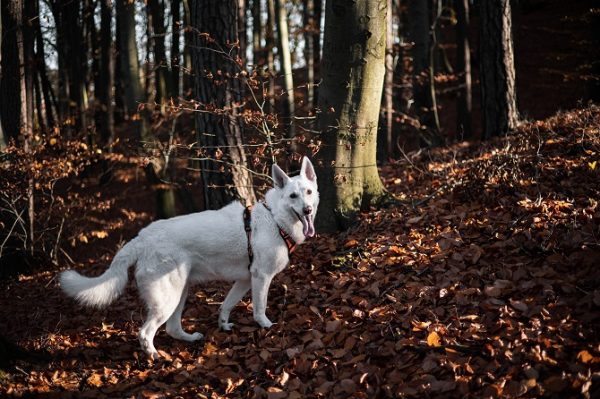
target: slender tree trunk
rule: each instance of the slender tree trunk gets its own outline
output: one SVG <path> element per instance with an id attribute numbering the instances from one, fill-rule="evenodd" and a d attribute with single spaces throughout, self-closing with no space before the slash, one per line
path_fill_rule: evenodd
<path id="1" fill-rule="evenodd" d="M 462 135 L 462 138 L 467 139 L 472 138 L 472 125 L 471 121 L 472 105 L 472 91 L 471 70 L 470 47 L 468 34 L 469 24 L 469 0 L 455 0 L 455 6 L 457 17 L 456 31 L 457 49 L 457 67 L 460 78 L 459 82 L 461 86 L 457 98 L 457 133 Z"/>
<path id="2" fill-rule="evenodd" d="M 171 77 L 170 92 L 169 96 L 174 99 L 179 98 L 180 74 L 180 67 L 181 57 L 180 50 L 181 24 L 181 0 L 174 0 L 171 5 L 172 25 L 171 59 Z"/>
<path id="3" fill-rule="evenodd" d="M 266 30 L 267 65 L 269 80 L 268 90 L 269 106 L 269 112 L 275 112 L 275 96 L 274 65 L 274 56 L 275 40 L 274 29 L 276 16 L 275 9 L 275 0 L 267 0 L 267 12 L 268 14 Z"/>
<path id="4" fill-rule="evenodd" d="M 512 22 L 510 0 L 500 0 L 496 1 L 481 1 L 480 6 L 481 17 L 480 26 L 481 89 L 482 93 L 483 125 L 484 130 L 483 135 L 485 139 L 504 134 L 516 128 L 519 120 L 516 102 L 514 56 L 512 32 Z"/>
<path id="5" fill-rule="evenodd" d="M 168 92 L 168 77 L 169 71 L 166 56 L 165 38 L 166 32 L 164 21 L 165 14 L 164 3 L 160 0 L 148 0 L 149 16 L 151 19 L 151 35 L 153 44 L 152 49 L 154 56 L 154 65 L 155 101 L 163 107 L 165 98 Z"/>
<path id="6" fill-rule="evenodd" d="M 204 184 L 205 204 L 207 208 L 216 209 L 221 207 L 237 196 L 247 203 L 253 203 L 255 199 L 251 176 L 247 168 L 247 163 L 242 138 L 242 121 L 238 107 L 242 99 L 242 91 L 241 82 L 235 76 L 239 71 L 236 61 L 239 55 L 235 46 L 229 48 L 227 43 L 234 43 L 238 40 L 237 21 L 238 13 L 235 0 L 192 0 L 192 23 L 197 32 L 206 32 L 209 36 L 196 34 L 193 52 L 193 61 L 195 81 L 195 97 L 201 106 L 207 106 L 230 110 L 222 115 L 203 113 L 196 113 L 196 128 L 199 142 L 210 160 L 202 161 L 202 176 Z M 231 55 L 231 59 L 213 51 L 224 49 Z M 225 157 L 219 156 L 224 152 Z"/>
<path id="7" fill-rule="evenodd" d="M 295 137 L 295 124 L 293 118 L 295 112 L 294 91 L 293 74 L 290 47 L 289 44 L 288 18 L 285 6 L 285 0 L 275 0 L 276 19 L 278 43 L 278 51 L 284 83 L 283 87 L 285 92 L 283 117 L 285 118 L 286 124 L 290 123 L 286 134 L 289 139 Z"/>
<path id="8" fill-rule="evenodd" d="M 304 23 L 305 29 L 304 33 L 305 47 L 306 75 L 307 94 L 306 99 L 306 105 L 310 111 L 314 106 L 314 93 L 315 71 L 315 57 L 314 53 L 315 49 L 315 37 L 314 33 L 317 28 L 314 16 L 314 0 L 305 0 L 304 7 Z"/>
<path id="9" fill-rule="evenodd" d="M 384 133 L 385 143 L 381 156 L 379 157 L 381 161 L 386 161 L 392 156 L 394 143 L 393 136 L 393 124 L 394 104 L 393 97 L 394 75 L 394 50 L 393 45 L 394 41 L 393 20 L 393 0 L 387 0 L 388 16 L 387 14 L 386 25 L 387 30 L 386 35 L 385 75 L 384 88 L 384 104 L 383 109 L 385 125 L 385 135 Z"/>
<path id="10" fill-rule="evenodd" d="M 260 65 L 264 63 L 264 54 L 262 46 L 262 26 L 261 19 L 262 13 L 261 0 L 252 0 L 252 17 L 253 21 L 252 30 L 253 61 L 255 68 Z"/>
<path id="11" fill-rule="evenodd" d="M 194 42 L 194 35 L 192 31 L 191 12 L 191 0 L 182 0 L 184 8 L 185 23 L 184 38 L 184 57 L 183 86 L 183 93 L 188 99 L 192 95 L 195 83 L 191 73 L 192 69 L 192 57 L 191 53 Z"/>
<path id="12" fill-rule="evenodd" d="M 48 128 L 53 128 L 56 122 L 54 117 L 56 108 L 56 99 L 51 85 L 48 78 L 46 63 L 45 49 L 40 22 L 39 23 L 39 18 L 35 18 L 33 22 L 34 32 L 36 44 L 36 67 L 41 83 L 41 88 L 44 104 L 45 105 L 44 109 L 46 121 Z"/>
<path id="13" fill-rule="evenodd" d="M 322 80 L 319 97 L 319 108 L 324 111 L 319 115 L 319 125 L 325 145 L 318 154 L 318 171 L 321 196 L 318 221 L 321 231 L 333 231 L 348 227 L 354 220 L 359 211 L 379 203 L 386 198 L 386 192 L 378 174 L 376 159 L 378 120 L 385 70 L 386 27 L 387 3 L 374 0 L 365 0 L 353 2 L 327 2 L 322 70 Z"/>
<path id="14" fill-rule="evenodd" d="M 247 14 L 248 0 L 237 0 L 237 10 L 238 14 L 237 19 L 237 23 L 239 50 L 239 56 L 243 61 L 244 65 L 246 63 L 248 40 L 246 16 Z"/>
<path id="15" fill-rule="evenodd" d="M 314 63 L 315 67 L 319 67 L 321 60 L 321 41 L 322 23 L 321 25 L 322 20 L 323 12 L 322 14 L 323 6 L 323 0 L 313 0 L 315 28 L 313 41 L 314 51 L 313 50 L 314 59 Z M 315 91 L 315 97 L 317 94 Z"/>

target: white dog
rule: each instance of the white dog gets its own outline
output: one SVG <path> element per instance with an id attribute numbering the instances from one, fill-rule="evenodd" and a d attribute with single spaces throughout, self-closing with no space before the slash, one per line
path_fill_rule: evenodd
<path id="1" fill-rule="evenodd" d="M 158 328 L 166 322 L 166 332 L 175 338 L 187 341 L 199 340 L 204 336 L 198 332 L 189 335 L 182 329 L 181 318 L 189 287 L 193 284 L 218 280 L 235 282 L 220 308 L 219 325 L 223 330 L 230 330 L 234 324 L 229 322 L 230 311 L 252 288 L 253 317 L 260 326 L 267 328 L 273 324 L 265 315 L 269 286 L 274 276 L 285 268 L 289 261 L 289 252 L 308 237 L 315 235 L 314 220 L 319 201 L 319 196 L 314 168 L 309 159 L 304 157 L 299 175 L 291 178 L 276 165 L 271 168 L 275 186 L 266 193 L 266 203 L 255 205 L 246 218 L 244 207 L 237 201 L 215 211 L 207 211 L 154 222 L 142 230 L 117 253 L 109 269 L 96 278 L 85 277 L 72 270 L 63 272 L 59 278 L 63 291 L 84 305 L 102 307 L 112 302 L 124 291 L 128 278 L 128 268 L 136 263 L 135 277 L 140 294 L 147 306 L 147 318 L 138 335 L 143 349 L 152 359 L 159 356 L 152 342 Z"/>

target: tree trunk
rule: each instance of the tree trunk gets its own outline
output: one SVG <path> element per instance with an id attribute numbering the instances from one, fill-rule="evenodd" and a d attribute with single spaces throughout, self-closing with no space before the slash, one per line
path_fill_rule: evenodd
<path id="1" fill-rule="evenodd" d="M 314 33 L 317 28 L 316 28 L 314 16 L 314 0 L 305 0 L 304 7 L 304 22 L 305 30 L 304 34 L 305 46 L 306 76 L 307 93 L 306 100 L 306 105 L 310 111 L 314 106 L 314 93 L 315 71 L 315 58 L 314 54 L 315 46 L 314 40 L 315 38 Z"/>
<path id="2" fill-rule="evenodd" d="M 238 107 L 242 99 L 242 83 L 235 76 L 240 72 L 236 61 L 239 55 L 237 47 L 228 45 L 238 40 L 237 22 L 238 14 L 236 0 L 192 0 L 192 24 L 196 31 L 209 35 L 194 34 L 193 67 L 195 82 L 195 96 L 200 105 L 228 110 L 221 114 L 197 112 L 196 117 L 196 128 L 198 139 L 206 159 L 201 162 L 204 193 L 205 197 L 205 206 L 210 209 L 218 209 L 236 197 L 249 204 L 255 201 L 252 179 L 247 167 L 246 156 L 243 146 L 242 135 L 242 121 Z M 216 52 L 225 50 L 229 56 Z"/>
<path id="3" fill-rule="evenodd" d="M 460 88 L 457 99 L 457 134 L 461 134 L 463 139 L 468 139 L 472 137 L 472 125 L 471 121 L 472 105 L 471 59 L 470 58 L 470 47 L 468 34 L 469 24 L 469 0 L 455 0 L 455 8 L 457 16 L 456 32 L 457 50 L 457 67 L 459 75 Z"/>
<path id="4" fill-rule="evenodd" d="M 382 201 L 388 196 L 379 177 L 376 161 L 377 135 L 379 114 L 385 69 L 386 22 L 387 9 L 386 4 L 375 0 L 362 0 L 354 2 L 327 2 L 322 69 L 322 80 L 319 97 L 319 107 L 322 111 L 318 119 L 324 146 L 318 154 L 318 169 L 321 197 L 318 221 L 321 231 L 333 231 L 346 228 L 353 222 L 358 212 Z"/>
<path id="5" fill-rule="evenodd" d="M 155 101 L 163 108 L 165 98 L 168 92 L 168 77 L 169 71 L 166 56 L 165 38 L 166 32 L 164 21 L 165 16 L 164 3 L 160 0 L 148 0 L 149 17 L 151 20 L 151 35 L 152 51 L 154 55 L 154 65 Z"/>
<path id="6" fill-rule="evenodd" d="M 51 130 L 55 125 L 55 118 L 54 118 L 56 107 L 56 100 L 55 95 L 48 77 L 46 62 L 45 47 L 39 18 L 35 18 L 33 22 L 36 45 L 36 67 L 41 83 L 42 94 L 45 107 L 44 111 L 45 111 L 46 124 Z"/>
<path id="7" fill-rule="evenodd" d="M 112 40 L 111 28 L 112 16 L 112 0 L 100 0 L 100 7 L 101 21 L 100 34 L 99 75 L 97 80 L 98 84 L 96 89 L 99 105 L 98 119 L 97 124 L 99 128 L 102 144 L 105 146 L 110 146 L 114 139 L 114 119 L 113 98 L 114 76 L 114 50 Z"/>
<path id="8" fill-rule="evenodd" d="M 247 49 L 248 43 L 247 24 L 246 20 L 247 10 L 248 3 L 247 0 L 237 0 L 237 10 L 238 14 L 237 19 L 237 23 L 239 51 L 238 54 L 244 64 L 246 64 Z"/>
<path id="9" fill-rule="evenodd" d="M 427 1 L 419 0 L 409 0 L 408 5 L 409 33 L 408 38 L 413 44 L 411 52 L 413 64 L 413 106 L 422 124 L 429 126 L 433 126 L 433 118 L 432 111 L 433 101 L 429 85 L 430 49 L 430 38 L 429 9 Z"/>
<path id="10" fill-rule="evenodd" d="M 504 134 L 516 128 L 519 118 L 516 103 L 515 75 L 511 11 L 510 0 L 501 0 L 497 1 L 483 1 L 480 5 L 481 20 L 480 25 L 480 34 L 481 82 L 484 137 L 485 139 Z"/>
<path id="11" fill-rule="evenodd" d="M 252 17 L 253 21 L 252 30 L 253 61 L 255 68 L 264 63 L 264 54 L 262 46 L 262 31 L 261 14 L 262 16 L 261 0 L 252 0 Z"/>
<path id="12" fill-rule="evenodd" d="M 180 47 L 181 25 L 181 0 L 174 0 L 171 5 L 172 25 L 171 59 L 171 80 L 169 97 L 176 99 L 179 97 L 180 76 L 180 64 L 181 60 Z"/>
<path id="13" fill-rule="evenodd" d="M 135 31 L 135 3 L 124 0 L 116 0 L 116 6 L 117 24 L 119 33 L 118 48 L 118 54 L 120 61 L 120 74 L 121 90 L 123 95 L 126 115 L 133 116 L 137 114 L 138 107 L 138 103 L 145 100 L 140 80 L 140 69 Z M 139 138 L 143 141 L 149 140 L 149 138 L 143 117 L 138 114 L 136 118 L 135 126 Z"/>
<path id="14" fill-rule="evenodd" d="M 385 65 L 384 97 L 383 100 L 384 105 L 382 108 L 385 124 L 385 128 L 383 136 L 385 140 L 381 156 L 379 157 L 381 161 L 385 162 L 392 156 L 394 143 L 393 136 L 393 124 L 394 104 L 393 100 L 394 76 L 394 50 L 393 45 L 394 41 L 393 18 L 393 0 L 387 0 L 388 14 L 386 22 L 386 42 Z"/>
<path id="15" fill-rule="evenodd" d="M 271 113 L 275 112 L 275 96 L 274 65 L 274 54 L 275 40 L 274 29 L 276 16 L 275 9 L 275 0 L 267 0 L 267 11 L 268 19 L 267 17 L 266 36 L 267 64 L 269 83 L 268 87 L 269 109 Z"/>
<path id="16" fill-rule="evenodd" d="M 17 38 L 17 31 L 22 20 L 22 1 L 17 1 L 11 2 L 5 1 L 1 1 L 2 15 L 2 55 L 1 62 L 2 72 L 0 86 L 0 112 L 4 136 L 7 143 L 11 140 L 18 142 L 21 121 L 20 76 L 20 61 L 19 48 Z"/>
<path id="17" fill-rule="evenodd" d="M 192 33 L 191 10 L 190 6 L 191 0 L 182 0 L 184 8 L 185 23 L 184 40 L 184 57 L 183 64 L 184 62 L 183 83 L 183 94 L 188 98 L 191 96 L 194 89 L 194 80 L 191 74 L 192 68 L 192 47 L 194 44 L 194 34 Z"/>
<path id="18" fill-rule="evenodd" d="M 295 137 L 295 126 L 293 118 L 295 110 L 293 74 L 290 48 L 289 43 L 288 18 L 285 6 L 285 0 L 275 0 L 276 21 L 278 42 L 278 53 L 281 66 L 281 73 L 283 76 L 284 83 L 283 87 L 285 92 L 283 111 L 283 116 L 285 120 L 285 125 L 289 124 L 286 135 L 289 139 Z"/>
<path id="19" fill-rule="evenodd" d="M 2 20 L 3 13 L 4 15 L 3 5 L 0 5 L 0 78 L 1 80 L 3 70 L 2 65 L 2 41 L 4 33 L 2 29 L 3 25 Z M 0 151 L 2 151 L 7 147 L 7 142 L 2 126 L 2 122 L 3 118 L 2 113 L 2 105 L 0 101 Z M 0 86 L 1 88 L 1 81 Z"/>

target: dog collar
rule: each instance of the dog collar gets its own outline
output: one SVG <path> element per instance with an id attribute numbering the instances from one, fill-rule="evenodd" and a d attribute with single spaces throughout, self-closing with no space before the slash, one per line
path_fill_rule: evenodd
<path id="1" fill-rule="evenodd" d="M 247 237 L 247 249 L 249 260 L 249 264 L 248 269 L 251 265 L 253 260 L 253 252 L 251 244 L 251 213 L 252 207 L 248 205 L 244 210 L 243 217 L 244 223 L 244 227 Z M 277 224 L 278 229 L 281 237 L 284 241 L 288 249 L 288 256 L 294 252 L 298 245 L 286 231 L 282 227 Z M 271 208 L 265 203 L 261 202 L 262 205 L 272 214 Z"/>

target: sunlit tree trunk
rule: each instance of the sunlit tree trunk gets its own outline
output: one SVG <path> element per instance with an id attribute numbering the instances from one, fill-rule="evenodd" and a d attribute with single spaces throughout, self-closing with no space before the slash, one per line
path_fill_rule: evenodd
<path id="1" fill-rule="evenodd" d="M 295 125 L 293 119 L 295 110 L 293 74 L 290 48 L 289 43 L 288 17 L 285 5 L 285 0 L 275 0 L 275 6 L 278 46 L 278 54 L 281 67 L 281 73 L 283 76 L 283 86 L 285 93 L 283 97 L 284 107 L 283 117 L 285 118 L 285 123 L 288 127 L 286 133 L 287 137 L 291 138 L 295 136 Z"/>
<path id="2" fill-rule="evenodd" d="M 196 114 L 196 129 L 199 143 L 203 147 L 207 158 L 212 159 L 202 161 L 202 175 L 205 200 L 205 207 L 216 210 L 237 197 L 248 203 L 253 203 L 255 199 L 251 176 L 247 168 L 246 155 L 243 147 L 242 134 L 242 121 L 238 107 L 242 99 L 242 83 L 236 76 L 240 70 L 236 62 L 238 55 L 238 48 L 230 45 L 238 40 L 237 22 L 238 12 L 235 0 L 191 0 L 192 12 L 192 24 L 196 31 L 208 34 L 195 34 L 192 52 L 195 83 L 195 97 L 201 107 L 206 106 L 229 110 L 220 115 L 200 112 Z"/>
<path id="3" fill-rule="evenodd" d="M 471 69 L 470 48 L 468 32 L 469 26 L 469 0 L 455 0 L 455 6 L 457 18 L 456 30 L 457 52 L 457 69 L 460 77 L 459 80 L 461 86 L 457 98 L 457 133 L 465 139 L 471 138 L 472 134 L 471 114 L 472 112 L 472 92 Z"/>
<path id="4" fill-rule="evenodd" d="M 318 221 L 321 231 L 333 231 L 348 227 L 354 220 L 359 211 L 378 204 L 388 196 L 378 174 L 376 155 L 378 123 L 385 69 L 386 27 L 387 4 L 374 0 L 358 0 L 354 2 L 326 3 L 325 30 L 322 69 L 322 81 L 319 93 L 319 107 L 322 111 L 318 120 L 324 146 L 317 155 L 318 159 L 317 165 L 321 198 Z"/>
<path id="5" fill-rule="evenodd" d="M 480 69 L 481 81 L 484 139 L 504 134 L 516 128 L 519 120 L 516 102 L 514 56 L 512 32 L 512 21 L 510 0 L 499 0 L 497 1 L 481 1 L 480 6 L 481 19 L 480 24 L 480 51 L 481 65 Z"/>

